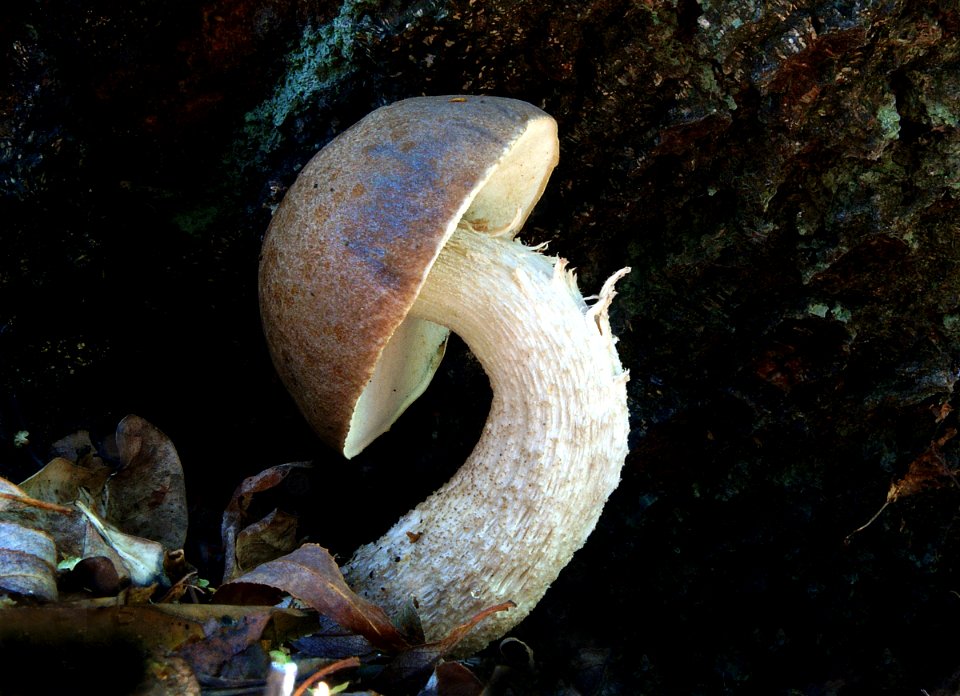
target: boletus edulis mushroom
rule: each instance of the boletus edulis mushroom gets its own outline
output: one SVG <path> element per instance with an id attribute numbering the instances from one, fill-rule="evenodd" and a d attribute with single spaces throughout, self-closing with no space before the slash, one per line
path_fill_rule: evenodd
<path id="1" fill-rule="evenodd" d="M 415 600 L 427 639 L 436 639 L 491 605 L 512 600 L 517 607 L 487 617 L 459 648 L 468 652 L 502 636 L 529 613 L 594 528 L 606 500 L 617 485 L 627 450 L 626 372 L 620 364 L 607 316 L 615 282 L 628 268 L 613 275 L 590 303 L 583 298 L 564 260 L 548 256 L 514 239 L 541 195 L 558 158 L 557 125 L 549 115 L 527 103 L 506 98 L 459 96 L 412 98 L 380 108 L 338 136 L 307 163 L 278 207 L 263 242 L 259 281 L 262 320 L 274 365 L 308 421 L 322 438 L 351 458 L 387 429 L 428 384 L 442 356 L 449 329 L 459 334 L 487 372 L 493 393 L 489 415 L 476 448 L 451 480 L 404 516 L 377 541 L 359 548 L 342 570 L 350 587 L 393 614 Z"/>

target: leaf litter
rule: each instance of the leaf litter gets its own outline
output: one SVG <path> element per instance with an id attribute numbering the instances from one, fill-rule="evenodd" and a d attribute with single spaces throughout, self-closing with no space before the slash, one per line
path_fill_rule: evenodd
<path id="1" fill-rule="evenodd" d="M 146 694 L 291 693 L 277 688 L 277 651 L 282 651 L 301 676 L 300 694 L 318 682 L 344 693 L 407 693 L 425 696 L 479 696 L 488 687 L 463 663 L 447 659 L 467 634 L 492 613 L 511 609 L 510 602 L 487 608 L 437 642 L 425 642 L 414 603 L 394 618 L 347 587 L 334 558 L 323 546 L 298 540 L 296 517 L 278 508 L 254 520 L 254 499 L 310 465 L 301 461 L 274 466 L 241 482 L 223 513 L 221 533 L 225 558 L 222 585 L 212 593 L 183 555 L 188 523 L 184 474 L 177 451 L 167 436 L 143 418 L 130 414 L 116 428 L 114 457 L 98 451 L 83 430 L 54 443 L 49 463 L 19 485 L 0 477 L 0 651 L 6 689 L 11 693 L 40 693 L 35 676 L 20 685 L 16 665 L 32 652 L 88 654 L 77 646 L 97 646 L 96 658 L 83 666 L 103 684 L 104 668 L 121 683 L 134 664 L 128 691 Z"/>

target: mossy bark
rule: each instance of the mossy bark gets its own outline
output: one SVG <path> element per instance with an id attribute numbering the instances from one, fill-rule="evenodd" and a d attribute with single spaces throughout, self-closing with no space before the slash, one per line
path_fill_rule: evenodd
<path id="1" fill-rule="evenodd" d="M 216 547 L 217 509 L 243 473 L 312 454 L 333 467 L 336 457 L 317 447 L 272 374 L 259 330 L 254 286 L 260 235 L 283 191 L 314 151 L 373 107 L 409 95 L 472 92 L 523 98 L 553 114 L 561 127 L 561 164 L 522 237 L 569 259 L 588 288 L 625 264 L 634 267 L 610 313 L 624 364 L 631 371 L 632 449 L 622 483 L 587 545 L 519 631 L 555 669 L 543 677 L 606 693 L 824 690 L 955 689 L 956 655 L 940 636 L 960 619 L 956 596 L 960 553 L 954 518 L 959 492 L 947 478 L 890 506 L 871 527 L 843 542 L 883 504 L 889 485 L 931 451 L 947 470 L 957 469 L 954 387 L 960 362 L 960 288 L 957 197 L 960 190 L 960 18 L 955 3 L 930 0 L 769 2 L 463 0 L 204 4 L 199 9 L 145 0 L 123 8 L 66 3 L 55 12 L 20 3 L 1 29 L 8 79 L 0 89 L 0 211 L 4 220 L 0 344 L 3 475 L 26 475 L 51 441 L 81 423 L 108 433 L 126 412 L 135 410 L 174 436 L 185 462 L 242 461 L 187 475 L 197 501 L 194 550 Z M 346 553 L 450 475 L 472 443 L 484 415 L 484 400 L 453 415 L 464 388 L 485 388 L 477 364 L 461 354 L 393 437 L 332 486 L 318 537 Z M 286 59 L 328 51 L 337 59 L 287 115 L 267 122 L 255 118 L 306 63 Z M 413 475 L 387 471 L 378 463 L 401 447 L 415 460 Z M 13 445 L 20 430 L 31 431 L 29 446 Z M 607 685 L 596 686 L 598 659 Z M 374 499 L 374 482 L 391 493 Z"/>

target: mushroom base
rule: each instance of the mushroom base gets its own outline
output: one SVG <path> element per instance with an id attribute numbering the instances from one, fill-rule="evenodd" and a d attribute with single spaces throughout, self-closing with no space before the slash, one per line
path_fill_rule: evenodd
<path id="1" fill-rule="evenodd" d="M 517 608 L 492 615 L 475 628 L 460 646 L 461 653 L 470 653 L 501 637 L 528 614 L 594 528 L 606 500 L 617 485 L 627 450 L 628 420 L 625 373 L 618 358 L 607 315 L 615 282 L 628 268 L 608 280 L 595 303 L 587 305 L 564 261 L 546 256 L 518 242 L 479 234 L 461 225 L 440 252 L 410 314 L 447 327 L 461 336 L 488 373 L 493 393 L 491 410 L 477 446 L 451 480 L 402 518 L 380 540 L 360 548 L 343 570 L 347 583 L 393 615 L 415 600 L 427 640 L 436 640 L 489 606 L 512 600 Z"/>

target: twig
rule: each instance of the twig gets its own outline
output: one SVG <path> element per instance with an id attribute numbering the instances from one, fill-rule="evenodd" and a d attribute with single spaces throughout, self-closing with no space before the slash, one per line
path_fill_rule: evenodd
<path id="1" fill-rule="evenodd" d="M 320 669 L 309 677 L 294 691 L 293 696 L 304 696 L 308 688 L 326 676 L 342 669 L 360 667 L 360 660 L 356 657 L 349 657 L 330 664 Z"/>

